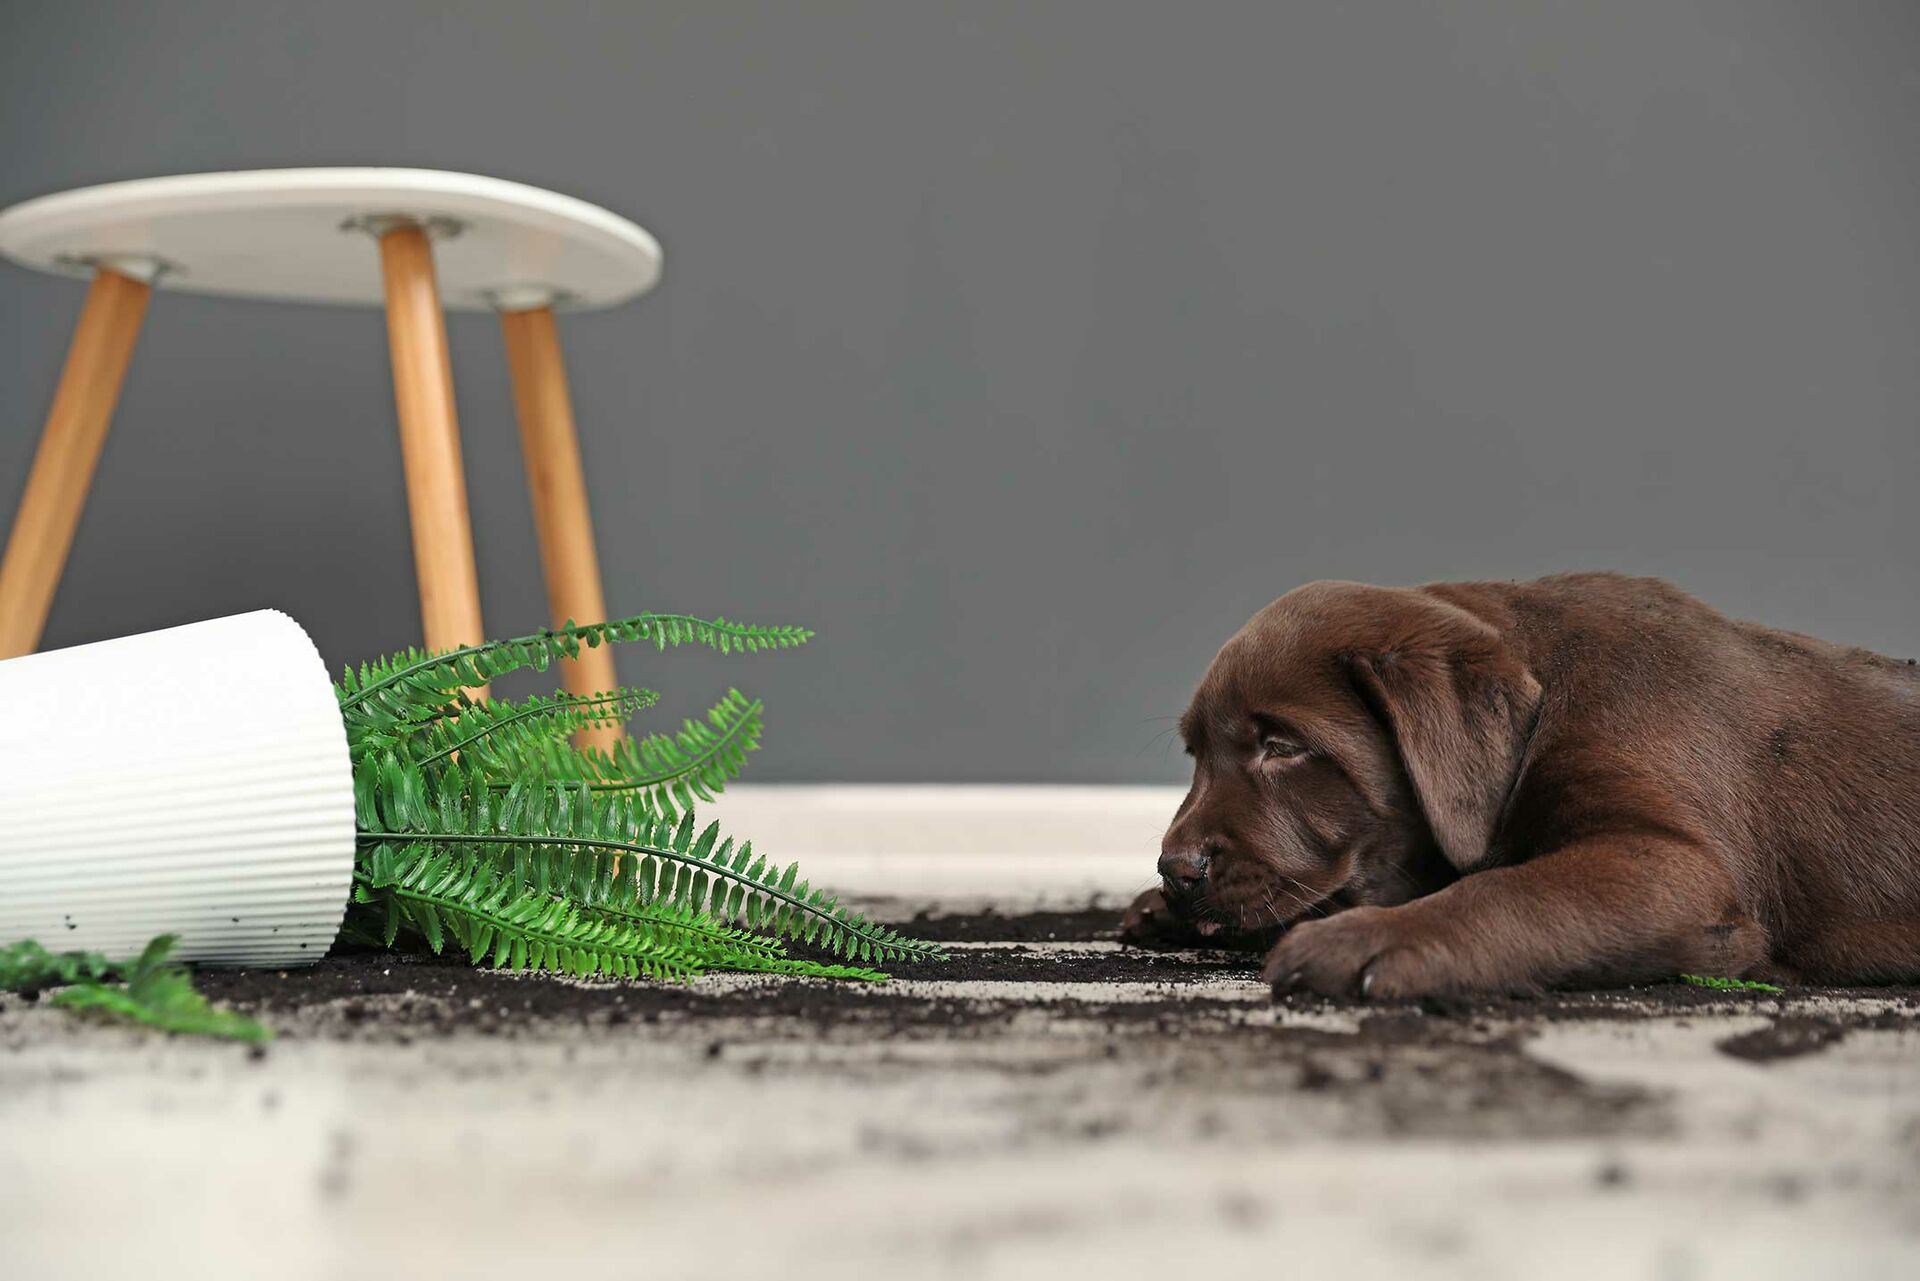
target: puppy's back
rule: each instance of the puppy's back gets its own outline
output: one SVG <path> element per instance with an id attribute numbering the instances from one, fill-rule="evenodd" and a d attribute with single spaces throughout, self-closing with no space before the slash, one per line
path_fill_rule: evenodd
<path id="1" fill-rule="evenodd" d="M 1720 843 L 1772 933 L 1804 938 L 1863 921 L 1905 923 L 1920 949 L 1920 665 L 1726 616 L 1662 580 L 1601 573 L 1564 575 L 1506 586 L 1522 643 L 1543 684 L 1556 691 L 1557 734 L 1586 750 L 1617 753 L 1622 767 L 1653 771 L 1696 813 L 1686 815 Z"/>

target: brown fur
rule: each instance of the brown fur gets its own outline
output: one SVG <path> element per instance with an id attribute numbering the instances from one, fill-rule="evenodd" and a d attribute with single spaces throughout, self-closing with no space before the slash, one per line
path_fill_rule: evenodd
<path id="1" fill-rule="evenodd" d="M 1727 618 L 1662 581 L 1582 573 L 1524 583 L 1464 583 L 1401 589 L 1332 582 L 1305 585 L 1268 606 L 1220 650 L 1181 723 L 1196 775 L 1162 845 L 1167 889 L 1144 898 L 1128 919 L 1128 937 L 1147 941 L 1174 916 L 1243 931 L 1284 929 L 1266 965 L 1275 988 L 1383 997 L 1648 981 L 1683 973 L 1818 982 L 1920 980 L 1920 671 L 1912 663 Z"/>

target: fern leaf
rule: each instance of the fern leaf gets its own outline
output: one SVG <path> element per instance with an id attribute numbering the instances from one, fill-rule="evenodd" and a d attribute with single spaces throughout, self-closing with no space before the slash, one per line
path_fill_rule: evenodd
<path id="1" fill-rule="evenodd" d="M 1704 976 L 1689 974 L 1680 974 L 1680 980 L 1691 985 L 1712 990 L 1729 991 L 1746 991 L 1768 993 L 1780 993 L 1785 990 L 1780 986 L 1763 982 L 1715 976 Z"/>
<path id="2" fill-rule="evenodd" d="M 865 963 L 940 958 L 939 949 L 869 920 L 798 878 L 796 865 L 775 870 L 760 860 L 741 870 L 731 842 L 720 846 L 717 823 L 697 832 L 690 811 L 676 823 L 652 812 L 645 803 L 625 793 L 596 793 L 584 786 L 549 785 L 522 790 L 523 805 L 494 809 L 484 823 L 475 821 L 477 799 L 492 789 L 478 770 L 465 774 L 466 805 L 435 815 L 415 802 L 427 784 L 400 779 L 420 771 L 389 756 L 389 771 L 396 779 L 381 799 L 383 827 L 360 834 L 363 842 L 412 841 L 447 848 L 463 846 L 485 854 L 545 893 L 570 882 L 565 859 L 582 851 L 603 851 L 637 859 L 636 884 L 647 901 L 664 901 L 706 913 L 728 924 L 739 920 L 785 937 L 804 937 L 845 960 Z M 444 827 L 434 823 L 454 811 L 469 821 Z M 441 781 L 443 789 L 462 785 L 451 776 Z"/>
<path id="3" fill-rule="evenodd" d="M 486 684 L 508 672 L 528 668 L 544 671 L 558 658 L 576 657 L 583 648 L 606 643 L 646 641 L 663 650 L 671 645 L 698 644 L 726 654 L 790 648 L 805 643 L 813 633 L 799 627 L 738 624 L 724 619 L 704 620 L 682 615 L 646 613 L 604 623 L 567 625 L 529 635 L 432 653 L 411 649 L 377 662 L 347 669 L 338 685 L 340 706 L 349 723 L 350 738 L 355 728 L 418 719 L 461 700 L 461 689 Z"/>
<path id="4" fill-rule="evenodd" d="M 171 959 L 176 937 L 166 934 L 153 939 L 138 958 L 116 963 L 96 952 L 51 953 L 30 939 L 0 949 L 0 989 L 30 993 L 58 986 L 49 1003 L 78 1012 L 92 1012 L 142 1023 L 165 1031 L 255 1042 L 271 1039 L 271 1031 L 250 1017 L 214 1007 L 194 988 L 185 966 Z"/>
<path id="5" fill-rule="evenodd" d="M 708 967 L 698 945 L 637 921 L 622 921 L 517 883 L 486 858 L 467 853 L 451 853 L 426 843 L 379 845 L 356 871 L 356 897 L 363 901 L 393 900 L 416 925 L 432 925 L 426 941 L 437 952 L 449 936 L 475 961 L 585 976 L 604 973 L 621 977 L 684 978 Z"/>
<path id="6" fill-rule="evenodd" d="M 88 981 L 103 981 L 114 976 L 120 968 L 101 953 L 78 951 L 53 954 L 36 941 L 28 938 L 0 949 L 0 990 L 27 993 Z"/>
<path id="7" fill-rule="evenodd" d="M 511 776 L 519 760 L 584 728 L 622 724 L 659 700 L 656 692 L 632 687 L 588 695 L 559 694 L 516 701 L 500 700 L 466 706 L 457 715 L 442 717 L 425 725 L 406 742 L 408 755 L 422 766 L 434 764 L 458 755 L 484 763 L 492 773 Z"/>
<path id="8" fill-rule="evenodd" d="M 561 741 L 545 745 L 525 763 L 527 771 L 555 781 L 586 782 L 597 790 L 625 790 L 646 796 L 648 803 L 664 817 L 674 819 L 699 801 L 712 801 L 745 766 L 747 754 L 757 750 L 763 729 L 763 704 L 733 688 L 699 720 L 687 719 L 676 735 L 657 734 L 623 741 L 611 752 L 592 747 L 581 749 Z"/>
<path id="9" fill-rule="evenodd" d="M 811 637 L 800 628 L 751 626 L 679 615 L 644 614 L 603 624 L 568 625 L 529 636 L 435 653 L 412 650 L 346 672 L 336 689 L 352 755 L 359 843 L 350 918 L 356 935 L 393 944 L 404 930 L 436 951 L 458 945 L 477 964 L 591 975 L 682 977 L 711 969 L 879 981 L 876 962 L 940 957 L 938 949 L 868 920 L 760 854 L 694 822 L 693 804 L 710 799 L 737 775 L 762 734 L 762 705 L 733 689 L 700 720 L 686 720 L 678 733 L 626 740 L 611 752 L 573 746 L 567 736 L 589 725 L 621 723 L 657 699 L 647 690 L 476 703 L 464 692 L 519 668 L 541 669 L 605 642 L 650 641 L 658 648 L 697 643 L 727 654 L 792 647 Z M 829 962 L 790 956 L 782 939 L 798 939 L 831 953 Z"/>
<path id="10" fill-rule="evenodd" d="M 49 998 L 54 1005 L 77 1011 L 102 1013 L 152 1026 L 163 1031 L 251 1042 L 270 1040 L 272 1032 L 248 1016 L 212 1006 L 193 986 L 184 969 L 166 966 L 126 985 L 87 983 L 64 988 Z"/>
<path id="11" fill-rule="evenodd" d="M 708 969 L 877 982 L 886 982 L 890 976 L 870 969 L 832 965 L 788 956 L 782 943 L 747 930 L 728 926 L 708 914 L 661 902 L 641 902 L 625 891 L 632 890 L 631 874 L 596 878 L 593 889 L 575 898 L 585 911 L 647 923 L 651 928 L 682 935 L 698 942 Z"/>

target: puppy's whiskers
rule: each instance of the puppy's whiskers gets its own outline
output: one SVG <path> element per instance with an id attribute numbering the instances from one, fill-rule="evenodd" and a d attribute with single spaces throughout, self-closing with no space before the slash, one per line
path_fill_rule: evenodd
<path id="1" fill-rule="evenodd" d="M 1142 748 L 1137 751 L 1135 755 L 1145 755 L 1164 740 L 1166 745 L 1163 749 L 1163 760 L 1170 751 L 1173 741 L 1173 736 L 1177 734 L 1178 726 L 1169 726 L 1155 733 Z"/>
<path id="2" fill-rule="evenodd" d="M 1306 892 L 1305 896 L 1281 886 L 1271 886 L 1267 892 L 1267 902 L 1271 911 L 1273 906 L 1270 890 L 1277 889 L 1294 905 L 1298 914 L 1304 914 L 1312 910 L 1314 903 L 1314 897 L 1310 887 L 1283 873 L 1274 873 L 1283 881 L 1290 882 Z M 1278 924 L 1286 918 L 1275 909 L 1270 923 Z"/>
<path id="3" fill-rule="evenodd" d="M 1275 903 L 1271 891 L 1263 891 L 1263 911 L 1265 915 L 1265 926 L 1279 925 L 1284 919 L 1280 910 Z"/>

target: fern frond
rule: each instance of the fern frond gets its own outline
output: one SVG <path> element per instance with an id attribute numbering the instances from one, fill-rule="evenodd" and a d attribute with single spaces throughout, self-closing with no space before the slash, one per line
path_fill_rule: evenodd
<path id="1" fill-rule="evenodd" d="M 1781 993 L 1785 989 L 1777 985 L 1762 982 L 1715 976 L 1704 976 L 1688 974 L 1680 974 L 1680 980 L 1691 985 L 1712 990 L 1729 991 L 1747 991 L 1769 993 Z"/>
<path id="2" fill-rule="evenodd" d="M 780 866 L 721 836 L 713 824 L 696 833 L 691 807 L 718 794 L 759 744 L 762 705 L 735 690 L 676 734 L 627 739 L 610 752 L 567 741 L 578 728 L 623 721 L 657 700 L 648 690 L 477 703 L 466 692 L 519 668 L 541 669 L 605 642 L 649 640 L 658 648 L 697 643 L 727 654 L 793 647 L 811 638 L 803 628 L 745 625 L 680 615 L 645 614 L 436 653 L 412 650 L 347 671 L 336 690 L 349 741 L 359 836 L 349 930 L 390 947 L 403 929 L 439 952 L 450 938 L 478 963 L 586 974 L 679 978 L 711 969 L 877 981 L 876 962 L 941 957 L 938 949 L 868 920 Z M 805 939 L 847 964 L 793 957 L 781 939 Z"/>
<path id="3" fill-rule="evenodd" d="M 374 811 L 362 813 L 362 841 L 409 841 L 472 846 L 514 869 L 519 878 L 542 892 L 561 893 L 572 883 L 568 852 L 603 850 L 631 857 L 639 902 L 663 901 L 705 912 L 721 921 L 816 944 L 849 961 L 864 963 L 940 958 L 939 950 L 865 918 L 798 877 L 797 863 L 782 868 L 753 853 L 751 842 L 737 847 L 712 824 L 696 834 L 691 811 L 676 824 L 655 814 L 644 798 L 625 793 L 597 793 L 588 786 L 519 782 L 500 795 L 479 771 L 449 774 L 430 787 L 418 768 L 390 753 L 380 762 L 378 782 L 363 789 Z"/>
<path id="4" fill-rule="evenodd" d="M 87 981 L 104 981 L 116 975 L 121 967 L 101 953 L 81 951 L 53 953 L 34 940 L 28 939 L 0 948 L 0 991 L 30 992 Z"/>
<path id="5" fill-rule="evenodd" d="M 595 851 L 589 855 L 595 866 L 586 886 L 581 886 L 577 877 L 573 899 L 588 911 L 647 923 L 650 927 L 687 936 L 705 953 L 708 969 L 879 982 L 888 981 L 888 974 L 861 967 L 847 967 L 791 957 L 780 941 L 723 923 L 690 907 L 659 901 L 644 903 L 637 900 L 631 859 L 624 862 L 622 874 L 607 871 L 611 856 Z"/>
<path id="6" fill-rule="evenodd" d="M 409 757 L 426 767 L 459 755 L 498 775 L 512 775 L 522 757 L 539 752 L 549 744 L 565 742 L 568 736 L 581 729 L 606 725 L 620 726 L 659 700 L 656 692 L 638 688 L 625 688 L 589 695 L 559 694 L 472 704 L 455 716 L 438 719 L 421 731 L 407 744 Z"/>
<path id="7" fill-rule="evenodd" d="M 464 852 L 451 852 L 425 843 L 380 844 L 364 855 L 355 871 L 355 898 L 362 903 L 382 899 L 387 909 L 385 940 L 391 946 L 402 923 L 414 927 L 436 953 L 450 936 L 477 963 L 491 960 L 496 967 L 554 971 L 582 977 L 602 973 L 621 977 L 684 978 L 705 969 L 699 950 L 665 932 L 582 910 L 576 903 L 522 886 L 488 859 Z"/>
<path id="8" fill-rule="evenodd" d="M 553 781 L 586 783 L 598 790 L 625 790 L 648 795 L 656 812 L 674 821 L 697 800 L 710 801 L 744 768 L 747 755 L 757 749 L 763 728 L 763 704 L 733 688 L 699 720 L 687 719 L 676 735 L 657 734 L 622 741 L 610 752 L 594 747 L 580 748 L 564 742 L 545 743 L 522 762 L 525 771 Z"/>
<path id="9" fill-rule="evenodd" d="M 0 990 L 33 992 L 58 987 L 49 1003 L 79 1012 L 93 1012 L 137 1022 L 170 1032 L 255 1042 L 271 1039 L 271 1031 L 250 1017 L 212 1006 L 193 986 L 185 966 L 171 959 L 176 937 L 162 934 L 151 941 L 137 959 L 117 963 L 96 952 L 51 953 L 31 939 L 0 949 Z"/>
<path id="10" fill-rule="evenodd" d="M 350 754 L 357 760 L 391 749 L 404 751 L 410 758 L 428 765 L 459 754 L 484 750 L 485 759 L 500 761 L 499 770 L 511 769 L 507 763 L 522 755 L 535 754 L 549 741 L 562 742 L 578 729 L 603 725 L 621 725 L 659 700 L 654 690 L 622 688 L 600 693 L 581 695 L 561 693 L 518 700 L 499 699 L 482 702 L 461 698 L 407 719 L 369 716 L 359 720 L 350 739 Z"/>
<path id="11" fill-rule="evenodd" d="M 599 865 L 574 880 L 592 880 L 597 890 L 572 896 L 545 892 L 520 881 L 484 854 L 442 850 L 424 844 L 377 846 L 364 853 L 355 886 L 355 903 L 383 910 L 382 925 L 362 927 L 391 947 L 403 926 L 414 931 L 437 953 L 452 939 L 476 963 L 502 968 L 558 971 L 572 975 L 680 979 L 715 970 L 883 982 L 889 976 L 866 968 L 832 965 L 790 957 L 778 942 L 724 925 L 690 909 L 672 904 L 641 904 L 619 899 L 618 878 L 601 858 L 579 860 Z"/>
<path id="12" fill-rule="evenodd" d="M 787 956 L 777 956 L 763 959 L 751 959 L 714 968 L 746 973 L 754 973 L 794 977 L 881 983 L 890 981 L 890 974 L 862 967 L 844 966 Z"/>
<path id="13" fill-rule="evenodd" d="M 271 1031 L 250 1017 L 214 1006 L 194 988 L 185 968 L 170 965 L 151 970 L 122 985 L 86 983 L 63 988 L 50 998 L 52 1004 L 77 1011 L 102 1013 L 135 1021 L 169 1032 L 259 1043 L 271 1039 Z"/>
<path id="14" fill-rule="evenodd" d="M 648 641 L 660 649 L 686 644 L 703 645 L 724 654 L 791 648 L 806 642 L 813 634 L 802 627 L 737 624 L 724 619 L 704 620 L 684 615 L 646 613 L 604 623 L 567 625 L 516 638 L 473 645 L 435 653 L 409 649 L 391 657 L 346 670 L 337 688 L 343 714 L 349 718 L 350 736 L 355 719 L 404 721 L 459 701 L 461 689 L 487 684 L 508 672 L 528 668 L 544 672 L 556 659 L 577 657 L 581 650 L 606 643 Z"/>

